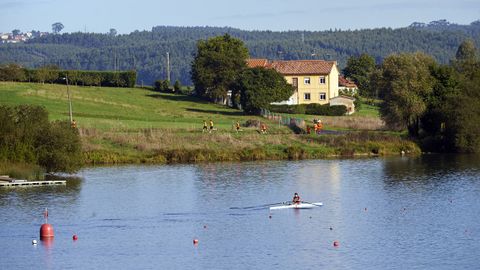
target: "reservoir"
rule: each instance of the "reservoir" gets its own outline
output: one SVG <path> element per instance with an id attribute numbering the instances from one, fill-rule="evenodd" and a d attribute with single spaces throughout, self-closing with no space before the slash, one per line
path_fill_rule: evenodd
<path id="1" fill-rule="evenodd" d="M 78 173 L 78 178 L 67 178 L 67 186 L 24 188 L 0 188 L 0 269 L 293 269 L 478 269 L 480 265 L 480 157 L 467 155 L 425 155 L 420 157 L 406 157 L 330 160 L 278 161 L 152 166 L 123 166 L 86 168 Z M 323 202 L 323 206 L 310 209 L 295 209 L 269 210 L 267 205 L 291 200 L 296 191 L 306 202 Z M 53 225 L 55 237 L 52 242 L 39 241 L 39 229 L 44 221 L 43 212 L 47 206 L 49 211 L 49 223 Z M 78 241 L 72 241 L 72 235 L 78 235 Z M 32 245 L 32 239 L 38 239 L 38 245 Z"/>

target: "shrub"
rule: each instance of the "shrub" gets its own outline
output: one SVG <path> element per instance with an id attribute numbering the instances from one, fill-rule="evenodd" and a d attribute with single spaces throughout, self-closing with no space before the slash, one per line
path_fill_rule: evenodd
<path id="1" fill-rule="evenodd" d="M 3 81 L 16 81 L 20 82 L 29 80 L 28 79 L 26 70 L 24 68 L 17 64 L 12 63 L 10 64 L 0 66 L 0 80 Z"/>
<path id="2" fill-rule="evenodd" d="M 328 116 L 340 116 L 345 115 L 346 111 L 346 107 L 342 105 L 337 105 L 331 106 L 328 104 L 323 105 L 314 103 L 310 104 L 290 105 L 270 105 L 269 108 L 270 111 L 278 113 L 297 114 L 323 115 Z"/>
<path id="3" fill-rule="evenodd" d="M 179 80 L 176 80 L 174 86 L 174 90 L 177 94 L 179 92 L 181 88 L 181 84 Z"/>
<path id="4" fill-rule="evenodd" d="M 244 126 L 247 127 L 254 127 L 259 128 L 261 123 L 259 120 L 254 119 L 250 119 L 248 120 L 247 120 Z"/>
<path id="5" fill-rule="evenodd" d="M 37 152 L 39 165 L 43 166 L 47 172 L 53 172 L 60 171 L 69 173 L 77 171 L 81 166 L 82 162 L 80 137 L 79 137 L 77 128 L 71 128 L 69 121 L 57 121 L 50 124 L 50 126 L 43 135 L 38 138 Z"/>
<path id="6" fill-rule="evenodd" d="M 58 122 L 50 123 L 48 120 L 48 114 L 44 107 L 29 105 L 21 105 L 16 107 L 0 106 L 0 149 L 0 161 L 6 162 L 36 164 L 43 166 L 49 172 L 55 172 L 60 171 L 69 172 L 73 172 L 80 168 L 81 164 L 81 144 L 79 135 L 77 129 L 71 128 L 69 122 Z"/>
<path id="7" fill-rule="evenodd" d="M 269 110 L 273 112 L 279 113 L 298 114 L 304 114 L 306 113 L 306 109 L 305 105 L 270 105 Z"/>
<path id="8" fill-rule="evenodd" d="M 170 81 L 166 80 L 156 80 L 154 84 L 154 90 L 156 91 L 168 93 L 172 93 L 173 92 L 171 88 L 170 90 Z"/>

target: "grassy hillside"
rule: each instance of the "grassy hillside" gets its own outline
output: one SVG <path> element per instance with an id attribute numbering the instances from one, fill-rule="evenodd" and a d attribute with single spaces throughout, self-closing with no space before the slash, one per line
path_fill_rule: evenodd
<path id="1" fill-rule="evenodd" d="M 208 103 L 192 97 L 169 94 L 165 94 L 137 88 L 80 87 L 70 86 L 73 106 L 73 115 L 79 126 L 83 128 L 93 128 L 102 130 L 121 129 L 155 128 L 184 129 L 188 130 L 201 129 L 204 120 L 212 119 L 220 129 L 229 129 L 236 120 L 242 121 L 250 117 L 242 116 L 239 111 Z M 66 86 L 45 84 L 13 83 L 0 83 L 0 95 L 1 103 L 13 105 L 27 103 L 45 106 L 48 110 L 52 120 L 68 119 L 68 99 Z"/>
<path id="2" fill-rule="evenodd" d="M 287 126 L 281 126 L 276 122 L 255 116 L 246 116 L 239 111 L 202 101 L 193 97 L 160 93 L 138 88 L 107 88 L 70 86 L 74 118 L 77 122 L 83 143 L 85 163 L 185 162 L 271 159 L 318 158 L 339 155 L 397 154 L 401 151 L 419 153 L 418 149 L 412 142 L 402 139 L 397 135 L 393 135 L 382 132 L 355 132 L 336 135 L 296 135 Z M 51 120 L 68 119 L 68 103 L 66 86 L 60 85 L 2 82 L 0 86 L 0 104 L 14 105 L 23 104 L 33 104 L 45 106 L 49 112 Z M 242 132 L 236 133 L 233 127 L 237 120 L 243 125 L 248 120 L 265 121 L 269 127 L 268 134 L 260 134 L 255 127 L 242 127 Z M 327 119 L 327 128 L 331 128 L 342 122 L 378 121 L 378 117 L 340 117 Z M 214 120 L 217 132 L 202 134 L 203 120 Z M 315 116 L 306 116 L 308 121 Z"/>

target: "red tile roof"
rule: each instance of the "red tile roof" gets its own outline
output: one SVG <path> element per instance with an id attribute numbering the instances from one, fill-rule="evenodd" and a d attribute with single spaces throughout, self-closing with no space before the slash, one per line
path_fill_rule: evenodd
<path id="1" fill-rule="evenodd" d="M 268 67 L 269 65 L 269 61 L 266 59 L 247 59 L 247 66 L 251 68 L 258 67 Z"/>
<path id="2" fill-rule="evenodd" d="M 276 61 L 272 62 L 272 67 L 280 73 L 284 75 L 314 75 L 318 74 L 325 75 L 329 75 L 335 63 L 335 62 L 331 61 L 315 60 L 293 60 L 291 61 Z"/>
<path id="3" fill-rule="evenodd" d="M 330 74 L 332 69 L 335 64 L 335 61 L 313 60 L 288 60 L 278 61 L 280 60 L 269 61 L 266 59 L 247 59 L 247 67 L 258 67 L 273 68 L 283 75 L 326 75 Z"/>
<path id="4" fill-rule="evenodd" d="M 339 85 L 340 86 L 342 86 L 350 88 L 358 88 L 356 84 L 353 82 L 347 79 L 342 76 L 339 76 L 339 81 L 338 79 Z"/>

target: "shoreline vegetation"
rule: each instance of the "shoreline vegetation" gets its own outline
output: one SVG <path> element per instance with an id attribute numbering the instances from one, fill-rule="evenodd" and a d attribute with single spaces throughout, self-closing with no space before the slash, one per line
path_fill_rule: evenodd
<path id="1" fill-rule="evenodd" d="M 417 155 L 421 153 L 420 148 L 412 141 L 384 132 L 363 131 L 359 132 L 348 132 L 336 135 L 326 134 L 260 134 L 254 131 L 247 134 L 238 134 L 224 131 L 210 134 L 199 131 L 186 131 L 181 133 L 168 130 L 146 129 L 132 132 L 120 132 L 89 130 L 81 130 L 83 146 L 83 155 L 85 163 L 91 165 L 101 164 L 154 163 L 160 164 L 229 161 L 284 160 L 315 159 L 374 156 L 409 155 Z"/>
<path id="2" fill-rule="evenodd" d="M 288 126 L 280 125 L 276 121 L 257 116 L 245 115 L 240 111 L 220 105 L 209 103 L 195 97 L 183 95 L 162 93 L 140 88 L 91 87 L 70 86 L 74 118 L 78 125 L 78 130 L 82 143 L 83 165 L 118 164 L 137 164 L 142 163 L 157 164 L 232 161 L 319 159 L 324 158 L 372 156 L 409 155 L 420 155 L 421 151 L 418 145 L 400 133 L 383 130 L 380 119 L 370 110 L 364 114 L 360 112 L 353 116 L 327 117 L 308 115 L 294 115 L 304 119 L 307 124 L 316 118 L 324 119 L 325 129 L 333 132 L 322 134 L 295 134 Z M 67 91 L 65 85 L 9 82 L 0 82 L 0 105 L 14 106 L 25 104 L 43 106 L 49 112 L 49 121 L 68 120 Z M 212 133 L 202 132 L 203 122 L 212 119 L 216 128 Z M 249 122 L 265 123 L 268 127 L 267 134 L 261 134 L 257 126 L 247 126 Z M 234 127 L 237 121 L 241 126 L 239 133 Z"/>

